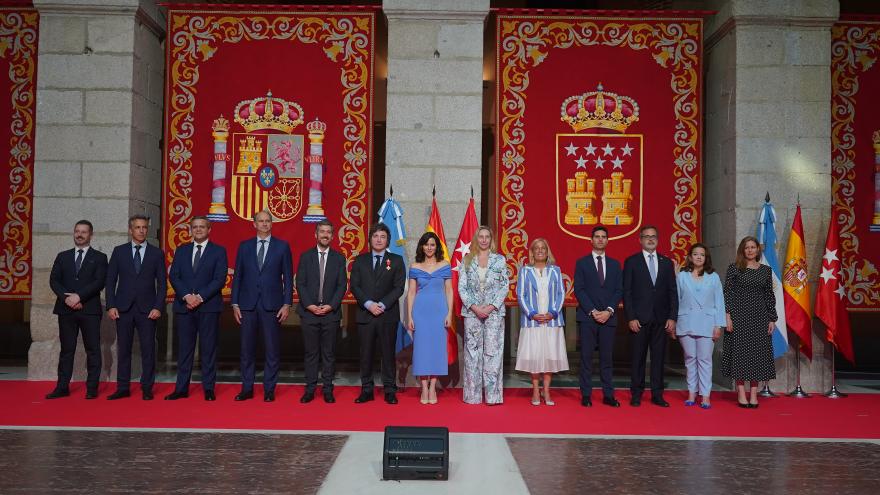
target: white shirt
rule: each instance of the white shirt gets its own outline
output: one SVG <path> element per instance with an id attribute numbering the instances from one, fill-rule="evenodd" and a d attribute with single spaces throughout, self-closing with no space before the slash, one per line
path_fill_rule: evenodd
<path id="1" fill-rule="evenodd" d="M 605 254 L 600 254 L 594 251 L 593 250 L 592 255 L 595 267 L 598 274 L 599 268 L 599 262 L 598 257 L 601 256 L 602 258 L 601 262 L 602 266 L 602 273 L 607 276 L 607 269 L 606 258 Z"/>
<path id="2" fill-rule="evenodd" d="M 135 254 L 137 254 L 136 246 L 141 246 L 140 253 L 140 257 L 141 261 L 143 261 L 147 246 L 147 242 L 145 240 L 145 242 L 141 244 L 137 244 L 136 242 L 132 241 L 131 242 L 131 247 L 132 259 L 134 259 Z"/>
<path id="3" fill-rule="evenodd" d="M 330 249 L 328 246 L 327 248 L 322 250 L 321 246 L 316 246 L 317 251 L 318 255 L 318 266 L 320 271 L 321 259 L 321 253 L 324 253 L 324 259 L 325 265 L 329 254 Z M 374 262 L 375 258 L 373 258 Z"/>
<path id="4" fill-rule="evenodd" d="M 202 247 L 201 251 L 201 255 L 204 256 L 206 246 L 209 241 L 207 238 L 204 242 L 198 243 L 194 242 L 193 245 L 193 250 L 191 262 L 194 263 L 195 261 L 195 257 L 198 252 L 197 246 L 201 246 Z"/>
<path id="5" fill-rule="evenodd" d="M 90 248 L 90 246 L 79 247 L 75 245 L 74 248 L 74 256 L 75 260 L 78 255 L 78 251 L 82 250 L 82 258 L 84 259 L 88 252 Z"/>
<path id="6" fill-rule="evenodd" d="M 256 253 L 258 262 L 259 264 L 259 259 L 260 245 L 264 246 L 264 258 L 268 253 L 269 245 L 271 241 L 271 234 L 264 239 L 262 239 L 257 235 L 257 242 Z M 262 244 L 261 241 L 266 241 Z"/>
<path id="7" fill-rule="evenodd" d="M 649 274 L 651 269 L 651 265 L 653 264 L 654 273 L 657 274 L 659 266 L 659 256 L 657 252 L 649 253 L 648 251 L 642 250 L 643 256 L 645 260 L 646 264 L 649 268 Z M 653 256 L 653 263 L 649 257 L 648 256 Z"/>

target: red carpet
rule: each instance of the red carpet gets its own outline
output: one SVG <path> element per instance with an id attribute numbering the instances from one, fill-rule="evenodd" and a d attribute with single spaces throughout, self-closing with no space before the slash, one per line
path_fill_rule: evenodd
<path id="1" fill-rule="evenodd" d="M 461 402 L 461 389 L 441 394 L 438 405 L 420 405 L 416 387 L 399 394 L 400 404 L 393 406 L 385 404 L 378 388 L 376 401 L 361 405 L 352 403 L 359 389 L 355 387 L 336 387 L 337 404 L 325 404 L 319 393 L 314 402 L 303 405 L 299 401 L 303 386 L 282 385 L 277 388 L 275 403 L 264 403 L 259 389 L 255 400 L 238 403 L 232 401 L 240 386 L 231 384 L 219 384 L 216 402 L 204 402 L 200 386 L 192 386 L 190 398 L 172 402 L 161 400 L 174 386 L 168 383 L 156 384 L 154 402 L 142 401 L 136 384 L 131 398 L 108 402 L 105 397 L 113 391 L 113 384 L 102 383 L 98 400 L 84 400 L 84 383 L 73 383 L 70 397 L 46 401 L 43 396 L 53 388 L 54 382 L 0 381 L 0 395 L 5 399 L 0 415 L 0 425 L 24 426 L 168 428 L 381 431 L 387 425 L 447 426 L 452 432 L 500 433 L 775 437 L 880 439 L 880 394 L 853 394 L 844 399 L 833 400 L 818 396 L 801 400 L 789 398 L 763 399 L 758 410 L 738 409 L 733 393 L 716 393 L 711 411 L 682 405 L 686 392 L 669 390 L 665 396 L 673 406 L 665 410 L 644 401 L 640 409 L 628 406 L 629 392 L 620 390 L 617 395 L 623 407 L 613 408 L 602 405 L 598 390 L 593 398 L 594 406 L 589 409 L 580 406 L 580 393 L 575 389 L 555 389 L 556 406 L 531 406 L 529 389 L 509 389 L 505 391 L 505 404 L 500 406 L 470 405 Z"/>

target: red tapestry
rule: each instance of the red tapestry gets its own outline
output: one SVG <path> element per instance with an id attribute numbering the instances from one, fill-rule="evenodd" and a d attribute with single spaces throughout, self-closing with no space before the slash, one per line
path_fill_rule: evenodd
<path id="1" fill-rule="evenodd" d="M 590 232 L 597 223 L 607 227 L 611 241 L 607 253 L 620 261 L 639 249 L 638 230 L 645 225 L 656 225 L 661 235 L 660 251 L 680 260 L 700 235 L 700 200 L 702 135 L 701 94 L 702 19 L 607 18 L 499 15 L 497 21 L 497 88 L 496 193 L 499 248 L 507 257 L 513 280 L 508 300 L 512 302 L 518 265 L 527 262 L 530 238 L 546 237 L 565 278 L 568 304 L 575 304 L 571 284 L 576 260 L 590 252 Z"/>
<path id="2" fill-rule="evenodd" d="M 7 75 L 0 80 L 0 110 L 0 121 L 5 124 L 0 130 L 0 224 L 0 299 L 29 299 L 31 294 L 33 163 L 34 159 L 35 87 L 37 58 L 38 14 L 29 7 L 0 7 L 0 74 Z"/>
<path id="3" fill-rule="evenodd" d="M 876 97 L 880 92 L 880 73 L 877 62 L 880 57 L 880 21 L 842 21 L 832 28 L 832 191 L 835 210 L 834 221 L 839 222 L 843 284 L 846 289 L 847 306 L 851 310 L 878 310 L 880 306 L 880 275 L 877 267 L 880 262 L 880 103 Z"/>
<path id="4" fill-rule="evenodd" d="M 333 245 L 350 260 L 365 248 L 370 201 L 372 144 L 374 14 L 370 11 L 352 12 L 303 12 L 283 9 L 261 12 L 234 10 L 193 11 L 171 6 L 168 17 L 163 224 L 165 254 L 169 262 L 176 247 L 190 240 L 188 223 L 194 215 L 207 215 L 213 221 L 212 240 L 226 246 L 232 267 L 239 242 L 255 235 L 251 216 L 266 208 L 273 216 L 273 235 L 289 241 L 295 257 L 315 244 L 314 223 L 326 217 L 333 222 L 337 233 Z"/>

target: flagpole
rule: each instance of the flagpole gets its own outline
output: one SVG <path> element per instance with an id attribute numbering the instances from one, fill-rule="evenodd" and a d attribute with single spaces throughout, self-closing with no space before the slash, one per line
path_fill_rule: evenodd
<path id="1" fill-rule="evenodd" d="M 800 364 L 800 338 L 801 337 L 797 336 L 798 340 L 798 345 L 795 347 L 796 351 L 795 357 L 796 359 L 796 365 L 797 383 L 796 387 L 793 391 L 788 394 L 789 397 L 800 398 L 807 398 L 811 397 L 803 389 L 801 385 Z"/>
<path id="2" fill-rule="evenodd" d="M 769 387 L 769 381 L 763 382 L 763 387 L 758 393 L 759 397 L 770 398 L 775 398 L 780 396 L 773 392 Z"/>
<path id="3" fill-rule="evenodd" d="M 824 394 L 825 397 L 833 399 L 846 398 L 848 394 L 841 392 L 836 386 L 835 354 L 836 354 L 834 347 L 832 346 L 831 352 L 832 354 L 831 366 L 832 372 L 832 384 L 830 390 Z"/>

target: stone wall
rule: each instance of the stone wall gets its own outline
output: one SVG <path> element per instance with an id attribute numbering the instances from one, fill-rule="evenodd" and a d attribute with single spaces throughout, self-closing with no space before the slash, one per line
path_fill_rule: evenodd
<path id="1" fill-rule="evenodd" d="M 162 44 L 165 21 L 152 1 L 122 0 L 34 0 L 40 15 L 34 194 L 34 289 L 30 318 L 33 343 L 28 354 L 28 377 L 34 379 L 55 379 L 59 347 L 56 318 L 51 314 L 55 298 L 48 286 L 49 272 L 57 252 L 72 247 L 72 227 L 78 219 L 89 219 L 95 226 L 93 246 L 109 255 L 113 247 L 127 240 L 127 217 L 138 212 L 152 216 L 151 242 L 157 242 L 160 219 L 161 149 L 164 55 Z M 104 360 L 103 378 L 115 375 L 114 325 L 105 319 L 102 337 Z M 75 379 L 84 375 L 84 351 L 79 345 Z"/>

